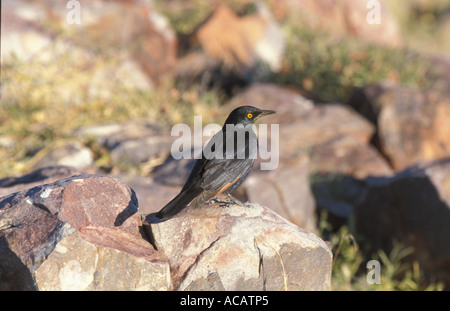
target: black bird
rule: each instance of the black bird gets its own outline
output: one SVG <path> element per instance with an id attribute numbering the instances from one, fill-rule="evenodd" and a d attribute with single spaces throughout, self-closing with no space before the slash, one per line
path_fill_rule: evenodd
<path id="1" fill-rule="evenodd" d="M 225 194 L 235 203 L 242 205 L 240 201 L 233 197 L 230 193 L 241 185 L 251 171 L 257 152 L 257 138 L 255 133 L 252 128 L 255 121 L 263 116 L 276 113 L 271 110 L 263 110 L 250 106 L 243 106 L 237 108 L 231 112 L 221 130 L 213 136 L 213 137 L 203 149 L 201 158 L 197 160 L 185 184 L 179 194 L 157 213 L 155 216 L 161 219 L 166 219 L 175 215 L 190 203 L 190 207 L 199 207 L 209 200 L 221 194 Z"/>

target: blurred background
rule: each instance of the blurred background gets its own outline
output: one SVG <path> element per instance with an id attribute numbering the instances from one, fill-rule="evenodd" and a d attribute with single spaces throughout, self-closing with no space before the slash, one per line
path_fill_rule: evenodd
<path id="1" fill-rule="evenodd" d="M 41 1 L 1 0 L 0 197 L 17 190 L 21 183 L 33 182 L 31 172 L 46 170 L 47 177 L 63 174 L 56 166 L 71 167 L 65 174 L 98 173 L 118 176 L 136 190 L 143 213 L 159 210 L 181 187 L 192 165 L 192 161 L 172 161 L 170 128 L 177 123 L 192 124 L 194 115 L 202 115 L 204 123 L 221 123 L 235 106 L 248 105 L 277 110 L 278 114 L 266 122 L 280 124 L 280 166 L 278 172 L 256 172 L 238 195 L 253 202 L 264 204 L 300 226 L 318 234 L 330 243 L 334 253 L 333 288 L 340 290 L 450 290 L 450 0 L 372 1 L 350 0 L 273 0 L 259 1 L 145 0 Z M 369 259 L 379 260 L 382 268 L 381 284 L 368 284 L 366 264 Z M 258 182 L 261 176 L 278 185 L 269 199 L 262 196 L 270 186 Z M 372 23 L 374 17 L 379 17 L 379 23 Z"/>

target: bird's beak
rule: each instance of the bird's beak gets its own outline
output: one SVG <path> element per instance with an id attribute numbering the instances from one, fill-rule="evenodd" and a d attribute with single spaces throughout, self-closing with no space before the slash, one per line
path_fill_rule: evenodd
<path id="1" fill-rule="evenodd" d="M 261 111 L 255 118 L 255 120 L 267 115 L 274 114 L 276 113 L 276 111 L 270 110 L 261 110 Z"/>

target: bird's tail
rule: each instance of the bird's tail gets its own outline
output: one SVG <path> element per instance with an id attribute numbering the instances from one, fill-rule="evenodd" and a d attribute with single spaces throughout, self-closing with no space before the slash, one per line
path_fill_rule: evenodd
<path id="1" fill-rule="evenodd" d="M 182 190 L 179 194 L 158 212 L 156 213 L 156 217 L 163 219 L 167 219 L 174 216 L 189 204 L 195 197 L 201 193 L 201 189 L 188 189 Z"/>

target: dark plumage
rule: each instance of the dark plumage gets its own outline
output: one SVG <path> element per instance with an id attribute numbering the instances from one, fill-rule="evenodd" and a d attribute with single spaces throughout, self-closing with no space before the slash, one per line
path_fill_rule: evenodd
<path id="1" fill-rule="evenodd" d="M 184 186 L 178 195 L 155 215 L 161 219 L 166 219 L 175 215 L 190 203 L 190 206 L 194 208 L 202 205 L 209 200 L 222 193 L 227 195 L 234 203 L 243 204 L 229 194 L 234 190 L 239 187 L 251 171 L 257 152 L 257 138 L 252 128 L 255 121 L 263 116 L 275 113 L 275 111 L 267 110 L 263 110 L 250 106 L 243 106 L 237 108 L 230 113 L 221 131 L 217 133 L 213 137 L 204 148 L 202 154 L 202 158 L 197 160 Z"/>

